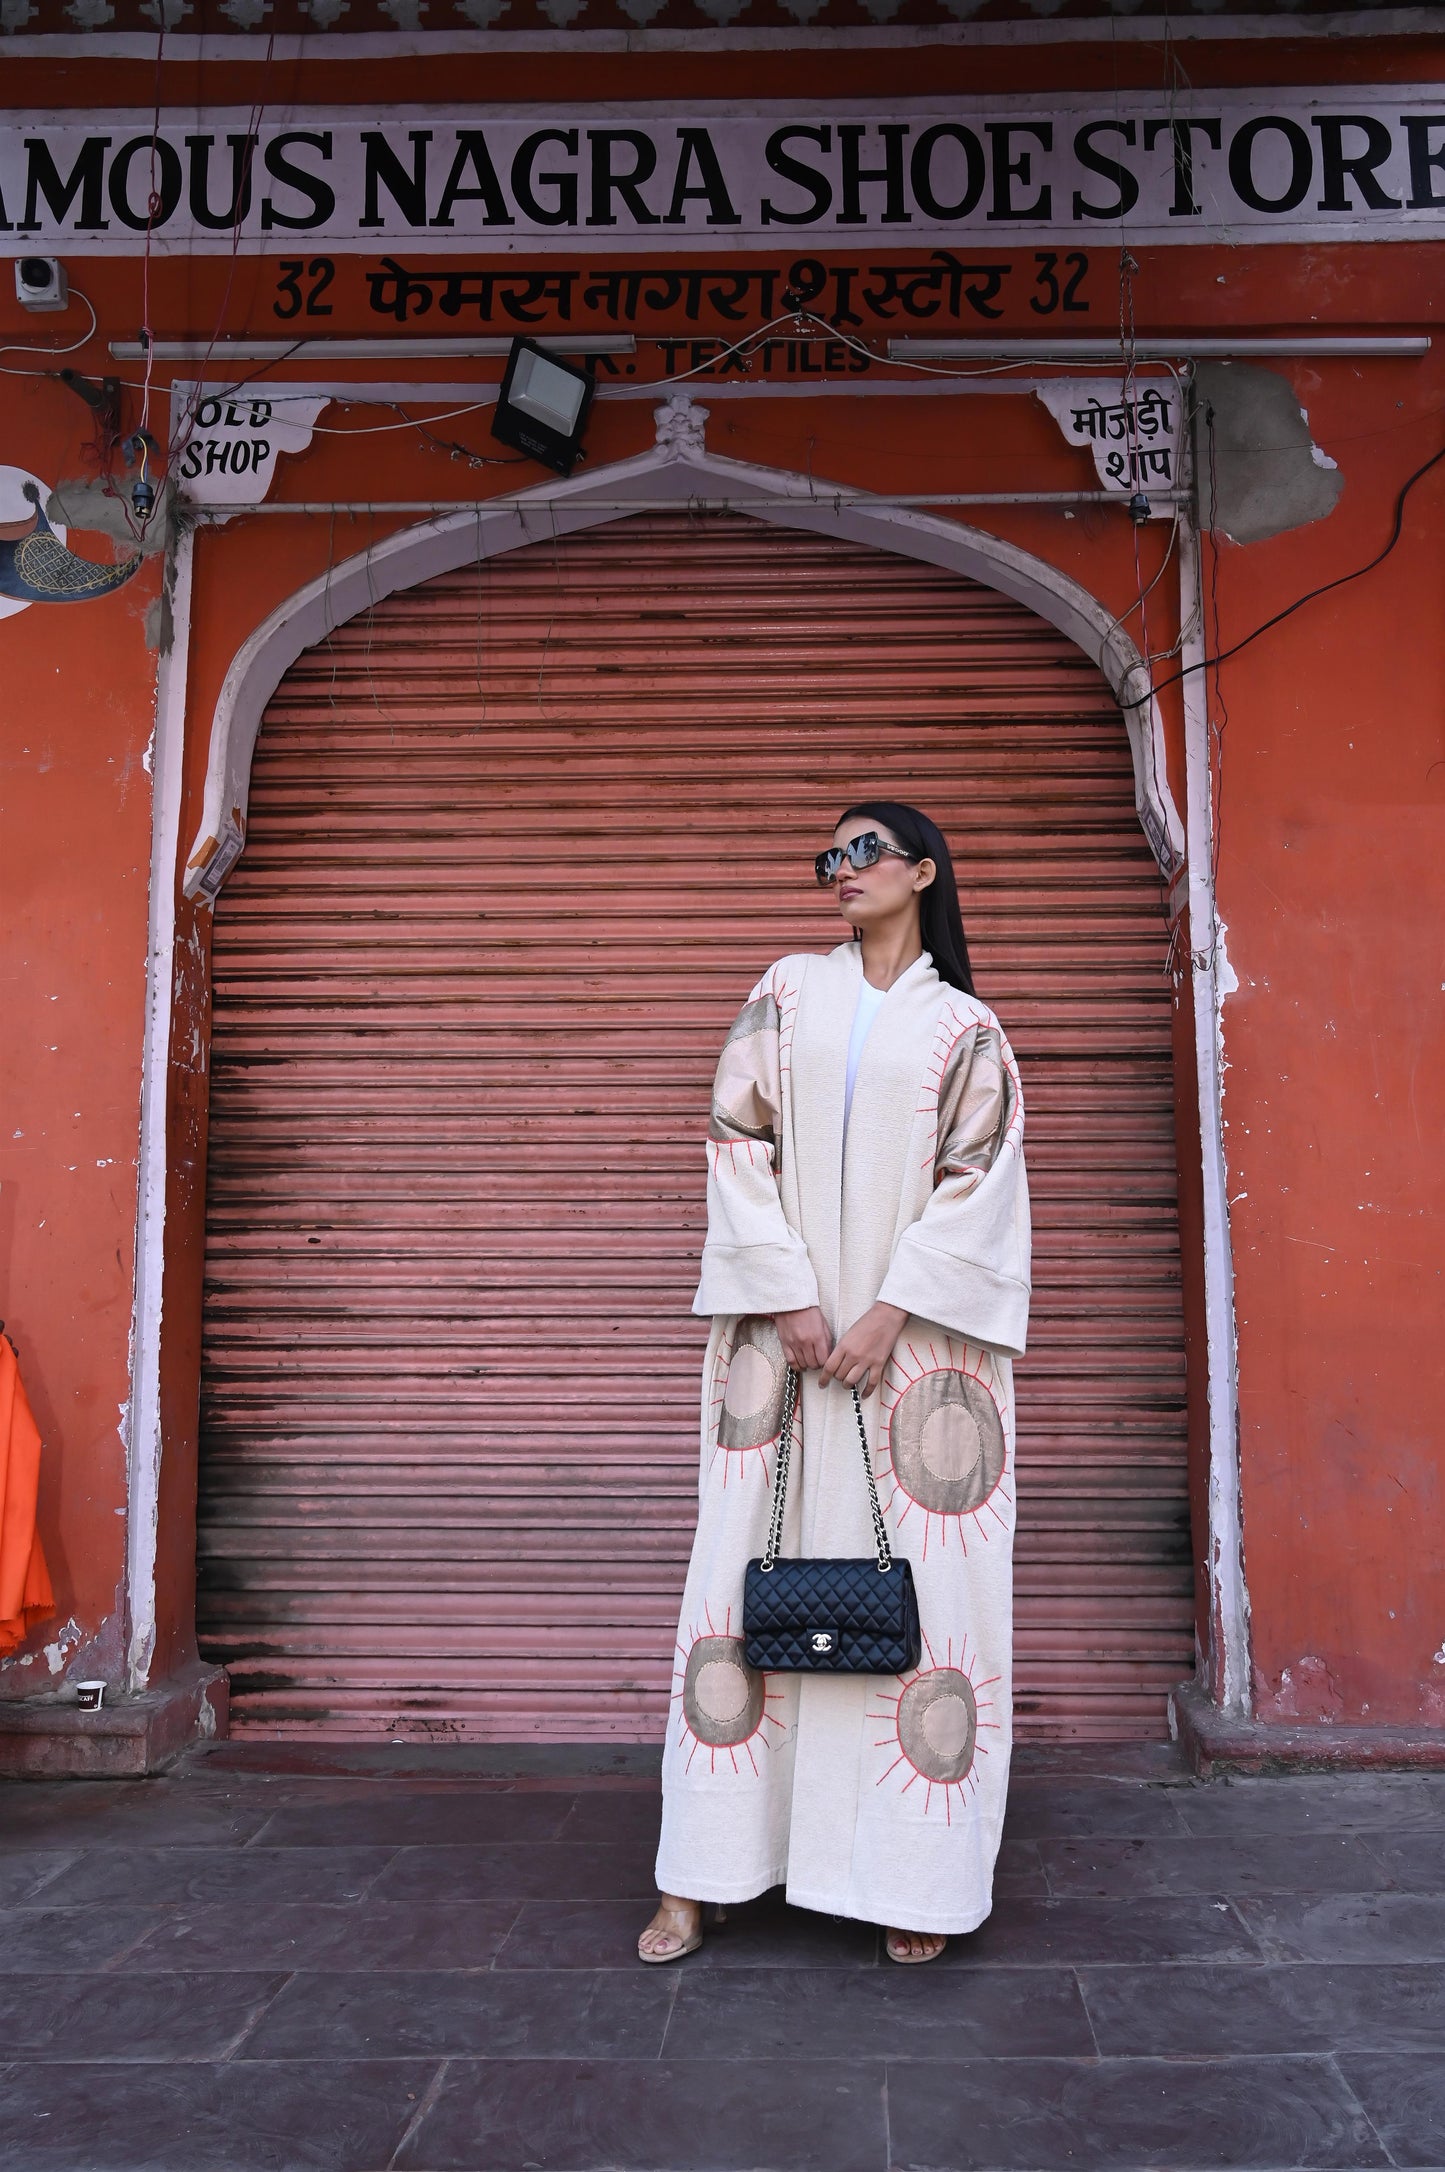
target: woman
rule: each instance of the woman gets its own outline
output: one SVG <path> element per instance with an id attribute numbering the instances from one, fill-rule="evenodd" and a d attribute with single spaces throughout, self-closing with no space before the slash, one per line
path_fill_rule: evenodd
<path id="1" fill-rule="evenodd" d="M 940 831 L 914 808 L 882 800 L 848 809 L 816 866 L 854 937 L 828 954 L 784 957 L 754 988 L 721 1053 L 709 1133 L 708 1231 L 695 1310 L 714 1319 L 704 1370 L 700 1515 L 681 1614 L 673 1712 L 664 1753 L 658 1911 L 638 1942 L 644 1962 L 673 1962 L 701 1944 L 701 1903 L 740 1902 L 784 1882 L 790 1903 L 885 1925 L 892 1960 L 926 1962 L 988 1915 L 1010 1754 L 1011 1562 L 1014 1487 L 1011 1359 L 1024 1350 L 1031 1248 L 1015 1061 L 994 1017 L 974 996 L 952 865 Z M 891 1539 L 913 1565 L 925 1644 L 917 1670 L 902 1678 L 829 1673 L 756 1675 L 745 1663 L 740 1627 L 745 1563 L 762 1552 L 788 1368 L 800 1375 L 798 1442 L 787 1506 L 784 1554 L 861 1557 L 875 1550 L 851 1389 L 858 1388 Z"/>

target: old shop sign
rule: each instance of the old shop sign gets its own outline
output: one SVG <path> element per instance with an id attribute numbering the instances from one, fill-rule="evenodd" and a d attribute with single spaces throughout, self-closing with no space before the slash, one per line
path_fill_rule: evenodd
<path id="1" fill-rule="evenodd" d="M 1063 379 L 1036 388 L 1039 399 L 1053 416 L 1068 443 L 1090 449 L 1101 487 L 1124 497 L 1140 493 L 1150 500 L 1151 514 L 1171 512 L 1169 496 L 1180 482 L 1181 401 L 1176 381 L 1102 380 L 1096 377 Z"/>
<path id="2" fill-rule="evenodd" d="M 178 383 L 173 394 L 175 451 L 169 469 L 182 496 L 194 504 L 220 508 L 264 501 L 274 481 L 278 454 L 302 451 L 310 444 L 314 423 L 329 396 L 297 398 L 293 396 L 216 395 L 203 387 Z"/>
<path id="3" fill-rule="evenodd" d="M 921 103 L 763 106 L 743 113 L 703 103 L 675 113 L 601 105 L 561 115 L 509 108 L 316 109 L 257 124 L 247 108 L 165 116 L 156 141 L 138 113 L 12 116 L 0 131 L 0 231 L 31 247 L 108 255 L 153 250 L 229 252 L 235 227 L 256 250 L 282 249 L 298 238 L 356 249 L 423 239 L 430 250 L 559 251 L 577 248 L 722 249 L 803 238 L 811 245 L 1124 233 L 1131 241 L 1397 239 L 1445 233 L 1445 86 L 1401 95 L 1388 89 L 997 98 Z"/>

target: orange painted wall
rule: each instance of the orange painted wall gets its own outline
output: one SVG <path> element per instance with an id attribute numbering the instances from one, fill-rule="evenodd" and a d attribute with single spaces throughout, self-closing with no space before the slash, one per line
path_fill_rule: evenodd
<path id="1" fill-rule="evenodd" d="M 50 1691 L 60 1668 L 118 1679 L 124 1642 L 127 1463 L 123 1427 L 128 1396 L 151 818 L 149 746 L 154 720 L 155 654 L 145 646 L 145 613 L 159 586 L 154 562 L 118 593 L 92 604 L 34 606 L 0 621 L 4 704 L 0 740 L 0 877 L 4 930 L 4 1032 L 0 1042 L 0 1305 L 44 1439 L 40 1517 L 58 1608 L 0 1668 L 0 1696 Z M 44 382 L 7 379 L 0 460 L 52 479 L 79 471 L 88 416 L 74 396 Z M 76 535 L 76 552 L 109 562 L 108 545 Z"/>
<path id="2" fill-rule="evenodd" d="M 1210 676 L 1210 699 L 1222 733 L 1221 907 L 1237 989 L 1225 1007 L 1227 1137 L 1240 1340 L 1240 1445 L 1256 1689 L 1264 1716 L 1445 1725 L 1445 1508 L 1440 1494 L 1437 1336 L 1442 1058 L 1439 1018 L 1445 687 L 1445 465 L 1411 497 L 1400 546 L 1381 570 L 1298 613 Z M 42 1419 L 54 1428 L 46 1512 L 84 1633 L 115 1635 L 124 1461 L 113 1414 L 125 1395 L 144 954 L 148 781 L 137 766 L 150 730 L 154 664 L 139 627 L 153 569 L 120 598 L 0 624 L 18 716 L 49 703 L 56 765 L 20 767 L 6 797 L 25 881 L 24 951 L 8 1042 L 27 1139 L 17 1198 L 5 1122 L 13 1322 Z M 1088 487 L 1091 471 L 1030 399 L 939 398 L 716 401 L 709 445 L 741 459 L 889 491 Z M 1332 518 L 1262 545 L 1219 544 L 1207 634 L 1226 648 L 1307 590 L 1355 567 L 1387 541 L 1399 483 L 1445 441 L 1445 355 L 1421 362 L 1282 364 L 1346 487 Z M 1142 250 L 1134 301 L 1140 331 L 1227 325 L 1426 329 L 1440 316 L 1439 250 L 1398 245 Z M 205 1111 L 204 1069 L 189 1062 L 172 1074 L 172 1174 L 166 1313 L 160 1666 L 188 1654 Z M 183 850 L 198 823 L 209 717 L 230 657 L 261 617 L 326 565 L 399 522 L 345 517 L 246 520 L 198 539 Z M 355 440 L 326 436 L 282 468 L 277 497 L 464 498 L 539 478 L 529 469 L 466 470 L 403 431 Z M 970 516 L 1067 569 L 1121 613 L 1158 563 L 1163 530 L 1136 538 L 1118 513 L 1014 509 Z M 1285 47 L 1194 49 L 1196 80 L 1440 77 L 1445 50 L 1391 44 L 1385 55 L 1332 43 Z M 728 85 L 688 57 L 559 78 L 510 61 L 507 94 L 581 98 Z M 0 460 L 67 471 L 85 432 L 58 389 L 25 386 L 0 425 Z M 153 266 L 152 319 L 170 335 L 211 332 L 230 274 L 212 261 Z M 970 57 L 969 86 L 1081 83 L 1101 58 L 1048 50 Z M 140 321 L 139 263 L 72 264 L 111 337 Z M 780 55 L 766 87 L 856 92 L 878 87 L 878 60 L 832 56 L 823 67 Z M 588 447 L 595 468 L 652 443 L 650 403 L 599 401 Z M 227 328 L 273 333 L 274 268 L 242 264 L 230 284 Z M 182 1026 L 205 1026 L 205 913 L 184 924 Z M 341 263 L 328 335 L 371 332 L 358 265 Z M 1116 327 L 1113 261 L 1101 240 L 1094 312 L 1070 331 Z M 1150 639 L 1167 649 L 1179 630 L 1167 579 L 1149 601 Z M 351 68 L 302 93 L 334 100 L 376 92 L 374 77 Z M 937 87 L 932 60 L 888 63 L 891 92 Z M 423 97 L 445 90 L 429 62 L 387 94 Z M 1183 1220 L 1196 1296 L 1199 1202 L 1187 1186 Z M 250 97 L 252 76 L 234 68 L 209 80 L 216 97 Z M 1176 796 L 1182 801 L 1177 686 L 1167 695 Z M 59 1108 L 82 1110 L 85 1162 L 60 1131 Z M 488 452 L 484 414 L 445 427 Z M 360 407 L 322 416 L 338 430 L 384 419 Z M 85 70 L 70 70 L 65 95 L 102 102 Z M 39 1681 L 44 1665 L 0 1674 L 0 1694 Z M 35 333 L 0 300 L 0 338 Z M 999 331 L 1037 330 L 1021 297 Z M 1157 81 L 1157 60 L 1127 52 L 1131 77 Z M 63 1092 L 52 1092 L 50 1039 L 66 1052 Z M 148 103 L 150 75 L 107 91 Z M 1203 1413 L 1196 1367 L 1193 1423 L 1202 1449 Z"/>
<path id="3" fill-rule="evenodd" d="M 1226 1006 L 1228 1152 L 1237 1283 L 1247 1564 L 1254 1605 L 1254 1684 L 1261 1717 L 1445 1724 L 1445 1492 L 1441 1478 L 1440 1244 L 1445 1116 L 1441 935 L 1445 914 L 1445 635 L 1438 602 L 1445 577 L 1445 466 L 1411 497 L 1401 545 L 1380 572 L 1301 613 L 1222 671 L 1225 702 L 1220 903 L 1239 989 Z M 1343 372 L 1301 388 L 1317 438 L 1338 458 L 1348 482 L 1338 514 L 1317 531 L 1221 554 L 1220 610 L 1226 641 L 1386 542 L 1397 484 L 1445 441 L 1445 373 L 1434 363 L 1414 376 L 1354 382 Z"/>

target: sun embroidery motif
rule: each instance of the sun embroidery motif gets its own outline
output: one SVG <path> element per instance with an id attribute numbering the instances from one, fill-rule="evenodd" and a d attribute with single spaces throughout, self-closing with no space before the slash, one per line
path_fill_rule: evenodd
<path id="1" fill-rule="evenodd" d="M 787 1370 L 778 1333 L 770 1317 L 740 1318 L 731 1336 L 722 1343 L 715 1366 L 709 1416 L 715 1441 L 713 1460 L 723 1456 L 723 1482 L 726 1486 L 733 1471 L 746 1472 L 751 1457 L 756 1455 L 765 1486 L 772 1484 L 767 1450 L 776 1446 L 781 1428 Z"/>
<path id="2" fill-rule="evenodd" d="M 755 1777 L 759 1772 L 755 1749 L 772 1743 L 767 1728 L 783 1733 L 783 1723 L 767 1707 L 782 1702 L 782 1692 L 768 1689 L 768 1677 L 747 1665 L 742 1639 L 731 1632 L 731 1607 L 720 1630 L 713 1623 L 710 1610 L 705 1609 L 705 1626 L 694 1625 L 687 1644 L 678 1642 L 672 1702 L 678 1707 L 679 1743 L 691 1736 L 692 1744 L 684 1770 L 689 1770 L 700 1750 L 708 1754 L 710 1771 L 716 1772 L 720 1756 L 730 1759 L 733 1772 L 740 1772 L 739 1752 L 747 1758 Z"/>
<path id="3" fill-rule="evenodd" d="M 906 1341 L 897 1346 L 883 1377 L 878 1476 L 892 1485 L 884 1505 L 901 1537 L 911 1515 L 922 1516 L 922 1558 L 926 1560 L 936 1525 L 938 1542 L 946 1547 L 952 1528 L 967 1554 L 967 1525 L 987 1540 L 993 1526 L 1009 1528 L 998 1504 L 1009 1507 L 1006 1413 L 988 1353 L 941 1334 L 924 1342 Z"/>
<path id="4" fill-rule="evenodd" d="M 888 1730 L 873 1746 L 897 1753 L 875 1783 L 879 1787 L 896 1774 L 903 1794 L 922 1782 L 925 1788 L 924 1815 L 931 1815 L 935 1790 L 939 1793 L 947 1823 L 951 1825 L 953 1800 L 965 1801 L 978 1787 L 977 1759 L 989 1750 L 978 1738 L 984 1731 L 998 1731 L 999 1724 L 981 1716 L 995 1708 L 982 1692 L 999 1680 L 998 1675 L 977 1681 L 964 1637 L 956 1661 L 951 1638 L 941 1665 L 926 1637 L 922 1639 L 927 1665 L 900 1679 L 896 1697 L 881 1696 L 882 1710 L 869 1710 L 868 1719 L 885 1723 Z"/>

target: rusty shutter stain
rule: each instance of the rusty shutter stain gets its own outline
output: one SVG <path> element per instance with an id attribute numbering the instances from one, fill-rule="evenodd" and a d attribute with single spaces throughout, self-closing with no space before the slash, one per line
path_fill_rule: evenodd
<path id="1" fill-rule="evenodd" d="M 954 842 L 981 992 L 1000 1010 L 1025 1070 L 1036 1221 L 1036 1298 L 1029 1358 L 1019 1369 L 1018 1716 L 1023 1737 L 1160 1737 L 1166 1691 L 1193 1659 L 1169 1017 L 1158 882 L 1134 814 L 1125 731 L 1098 673 L 1059 633 L 999 594 L 905 559 L 745 522 L 662 516 L 526 549 L 388 599 L 300 660 L 270 703 L 255 762 L 250 842 L 217 910 L 203 1398 L 200 1620 L 205 1651 L 232 1669 L 235 1726 L 262 1735 L 648 1738 L 660 1733 L 694 1503 L 700 1326 L 687 1315 L 703 1218 L 702 1127 L 714 1055 L 737 1002 L 776 954 L 832 944 L 836 920 L 811 883 L 810 857 L 849 798 L 883 790 L 933 810 Z"/>

